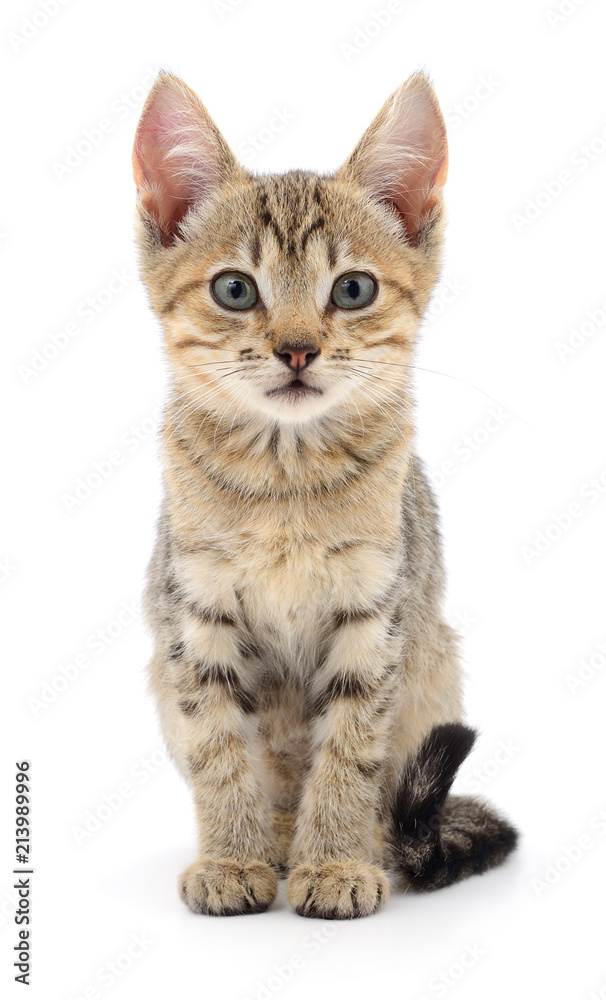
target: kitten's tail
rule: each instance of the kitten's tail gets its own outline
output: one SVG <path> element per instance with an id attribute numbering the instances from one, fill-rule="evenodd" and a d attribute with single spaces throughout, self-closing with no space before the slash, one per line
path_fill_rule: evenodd
<path id="1" fill-rule="evenodd" d="M 431 730 L 414 757 L 410 759 L 400 779 L 392 809 L 394 832 L 394 864 L 407 888 L 424 891 L 440 888 L 461 880 L 473 874 L 480 874 L 502 863 L 516 846 L 518 834 L 512 826 L 486 805 L 470 797 L 447 796 L 458 770 L 471 750 L 476 738 L 476 731 L 457 722 L 437 726 Z"/>

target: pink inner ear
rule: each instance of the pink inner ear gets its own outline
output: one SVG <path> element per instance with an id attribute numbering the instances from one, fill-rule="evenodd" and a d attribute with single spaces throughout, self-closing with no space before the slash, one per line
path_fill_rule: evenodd
<path id="1" fill-rule="evenodd" d="M 142 205 L 152 215 L 163 232 L 168 235 L 174 232 L 175 225 L 183 218 L 192 202 L 191 192 L 187 184 L 171 173 L 166 167 L 166 161 L 158 154 L 156 146 L 149 136 L 144 135 L 135 147 L 133 155 L 133 163 L 136 183 L 141 192 Z"/>
<path id="2" fill-rule="evenodd" d="M 445 182 L 448 164 L 448 156 L 445 152 L 436 165 L 435 160 L 430 161 L 424 168 L 412 168 L 406 171 L 395 183 L 391 199 L 402 216 L 408 234 L 414 239 L 422 225 L 424 220 L 438 202 L 440 197 L 439 191 Z"/>
<path id="3" fill-rule="evenodd" d="M 135 181 L 141 195 L 141 201 L 166 236 L 171 236 L 190 207 L 219 180 L 216 149 L 213 142 L 216 138 L 212 124 L 194 95 L 179 82 L 170 77 L 160 77 L 149 97 L 138 126 L 133 152 L 133 166 Z"/>
<path id="4" fill-rule="evenodd" d="M 408 235 L 413 242 L 428 215 L 440 200 L 440 191 L 446 180 L 448 165 L 448 155 L 445 125 L 434 94 L 425 78 L 413 78 L 394 95 L 393 103 L 376 128 L 371 127 L 371 134 L 362 155 L 362 174 L 364 182 L 369 185 L 382 200 L 394 204 L 402 217 Z"/>

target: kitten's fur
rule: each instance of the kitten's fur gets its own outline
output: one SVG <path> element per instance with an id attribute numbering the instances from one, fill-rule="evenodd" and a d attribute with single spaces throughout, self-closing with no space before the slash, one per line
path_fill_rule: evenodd
<path id="1" fill-rule="evenodd" d="M 264 910 L 275 896 L 279 872 L 288 873 L 287 896 L 300 915 L 346 918 L 373 913 L 391 887 L 434 889 L 500 863 L 516 844 L 515 830 L 486 806 L 468 798 L 446 798 L 458 767 L 471 748 L 475 734 L 463 724 L 456 636 L 441 615 L 443 576 L 435 505 L 414 449 L 409 371 L 417 328 L 438 275 L 443 226 L 442 189 L 447 171 L 446 127 L 427 77 L 416 73 L 392 95 L 343 167 L 330 177 L 302 171 L 253 177 L 239 165 L 196 95 L 175 77 L 161 73 L 149 97 L 138 128 L 133 159 L 138 192 L 138 233 L 143 277 L 164 330 L 172 384 L 162 434 L 165 497 L 147 591 L 147 617 L 156 638 L 150 674 L 169 750 L 194 793 L 199 833 L 199 857 L 181 876 L 181 896 L 196 913 L 229 914 Z M 211 294 L 210 283 L 223 270 L 252 276 L 260 293 L 257 306 L 240 312 L 225 307 Z M 374 274 L 379 292 L 367 306 L 349 310 L 330 303 L 333 282 L 351 270 Z M 294 374 L 318 391 L 267 392 L 291 383 Z"/>

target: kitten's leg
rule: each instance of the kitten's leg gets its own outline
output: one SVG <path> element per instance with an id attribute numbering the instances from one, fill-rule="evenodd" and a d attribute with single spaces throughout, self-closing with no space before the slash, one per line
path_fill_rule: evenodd
<path id="1" fill-rule="evenodd" d="M 222 915 L 256 912 L 266 909 L 275 896 L 277 888 L 277 845 L 271 822 L 270 804 L 260 770 L 255 699 L 245 680 L 249 674 L 239 653 L 237 631 L 226 618 L 207 623 L 197 630 L 194 656 L 190 631 L 188 645 L 179 644 L 174 649 L 173 670 L 179 694 L 174 710 L 178 714 L 179 754 L 194 796 L 199 834 L 199 857 L 182 875 L 180 885 L 181 897 L 194 912 Z"/>
<path id="2" fill-rule="evenodd" d="M 377 810 L 380 778 L 388 743 L 391 693 L 401 666 L 393 662 L 388 619 L 380 612 L 353 610 L 339 615 L 330 653 L 315 679 L 313 738 L 314 758 L 300 804 L 290 858 L 291 871 L 287 887 L 289 901 L 300 915 L 334 918 L 362 916 L 374 912 L 390 892 L 387 876 L 377 863 Z"/>

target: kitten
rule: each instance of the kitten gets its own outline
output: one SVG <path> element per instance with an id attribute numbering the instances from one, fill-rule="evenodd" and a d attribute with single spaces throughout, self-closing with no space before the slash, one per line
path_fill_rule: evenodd
<path id="1" fill-rule="evenodd" d="M 416 332 L 438 274 L 444 219 L 441 193 L 447 174 L 446 128 L 433 90 L 424 74 L 413 75 L 390 97 L 343 166 L 330 177 L 304 171 L 254 177 L 240 166 L 195 93 L 172 75 L 161 74 L 148 97 L 136 134 L 133 158 L 138 197 L 138 238 L 143 279 L 164 329 L 171 382 L 162 435 L 165 495 L 146 593 L 147 618 L 156 639 L 150 673 L 167 746 L 193 792 L 199 835 L 199 857 L 181 876 L 181 897 L 195 913 L 230 914 L 263 911 L 275 898 L 278 875 L 287 874 L 287 896 L 298 914 L 343 919 L 374 913 L 393 887 L 431 890 L 500 864 L 515 846 L 516 831 L 486 806 L 466 797 L 447 797 L 458 767 L 470 751 L 476 733 L 463 724 L 456 636 L 442 618 L 443 573 L 434 501 L 415 452 L 409 372 Z"/>

